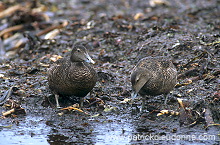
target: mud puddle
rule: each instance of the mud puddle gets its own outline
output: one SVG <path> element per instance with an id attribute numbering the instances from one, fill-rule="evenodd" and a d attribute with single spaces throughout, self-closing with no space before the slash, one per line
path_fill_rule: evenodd
<path id="1" fill-rule="evenodd" d="M 27 116 L 24 118 L 20 118 L 19 125 L 13 124 L 5 126 L 1 126 L 1 130 L 0 137 L 1 142 L 0 145 L 2 143 L 6 145 L 14 144 L 27 145 L 36 144 L 40 144 L 44 145 L 48 144 L 47 139 L 47 135 L 50 131 L 50 127 L 48 127 L 42 119 L 42 117 L 31 116 Z"/>

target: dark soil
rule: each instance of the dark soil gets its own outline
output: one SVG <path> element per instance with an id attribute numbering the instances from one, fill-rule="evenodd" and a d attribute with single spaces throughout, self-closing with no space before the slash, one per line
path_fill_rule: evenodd
<path id="1" fill-rule="evenodd" d="M 43 7 L 47 10 L 37 14 L 20 11 L 0 19 L 0 31 L 16 25 L 26 25 L 23 29 L 1 35 L 1 51 L 0 80 L 1 102 L 8 94 L 8 98 L 0 108 L 1 112 L 7 111 L 15 107 L 16 112 L 0 118 L 0 140 L 6 144 L 50 144 L 54 145 L 67 144 L 195 144 L 219 144 L 220 104 L 219 76 L 220 72 L 219 60 L 220 56 L 220 2 L 216 0 L 173 0 L 157 2 L 142 0 L 130 1 L 118 0 L 114 1 L 110 0 L 81 0 L 75 1 L 49 0 L 40 0 L 29 3 L 21 0 L 8 2 L 4 0 L 0 4 L 0 10 L 7 8 L 19 3 L 25 6 L 31 3 L 33 8 Z M 96 63 L 94 67 L 98 74 L 99 79 L 93 91 L 85 97 L 84 107 L 81 109 L 85 112 L 62 110 L 56 109 L 54 97 L 48 88 L 47 79 L 47 69 L 53 62 L 51 58 L 57 55 L 64 57 L 69 56 L 70 46 L 76 42 L 80 42 L 87 46 L 91 56 Z M 178 83 L 169 96 L 168 104 L 164 105 L 164 96 L 149 97 L 146 102 L 148 108 L 140 114 L 141 98 L 137 99 L 132 106 L 130 102 L 131 85 L 130 80 L 131 70 L 140 59 L 148 56 L 172 56 L 174 64 L 178 71 Z M 44 29 L 62 23 L 67 20 L 69 24 L 61 29 L 57 36 L 51 40 L 44 39 L 44 35 L 34 36 Z M 78 98 L 72 97 L 68 98 L 62 97 L 60 101 L 63 108 L 79 102 Z M 173 110 L 181 115 L 156 115 L 162 110 Z M 16 48 L 14 42 L 22 39 L 24 45 Z M 184 106 L 179 105 L 177 98 L 183 99 Z M 51 18 L 47 22 L 43 14 Z M 35 27 L 27 27 L 35 22 Z M 9 40 L 10 36 L 18 37 Z"/>

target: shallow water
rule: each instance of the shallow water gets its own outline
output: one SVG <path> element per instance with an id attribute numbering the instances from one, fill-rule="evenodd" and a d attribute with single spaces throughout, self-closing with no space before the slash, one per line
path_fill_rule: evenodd
<path id="1" fill-rule="evenodd" d="M 42 117 L 33 117 L 27 116 L 24 120 L 20 122 L 18 126 L 14 124 L 11 126 L 2 126 L 2 129 L 0 133 L 0 140 L 4 142 L 3 144 L 6 145 L 18 144 L 21 145 L 31 145 L 38 144 L 42 145 L 55 144 L 60 144 L 60 141 L 58 142 L 51 140 L 48 143 L 48 135 L 50 135 L 51 127 L 47 126 L 45 122 Z M 132 125 L 130 124 L 124 119 L 117 118 L 117 119 L 111 118 L 115 120 L 112 122 L 94 123 L 94 130 L 92 131 L 94 135 L 91 139 L 95 144 L 129 144 L 130 140 L 129 136 L 133 135 L 132 134 Z M 89 120 L 92 121 L 93 119 Z"/>
<path id="2" fill-rule="evenodd" d="M 43 145 L 47 145 L 48 144 L 47 139 L 47 133 L 49 133 L 50 129 L 44 122 L 41 122 L 42 118 L 40 117 L 29 117 L 27 116 L 26 118 L 17 125 L 14 124 L 10 127 L 3 127 L 0 133 L 0 140 L 2 141 L 0 144 L 9 145 L 13 144 L 26 145 L 39 144 Z"/>
<path id="3" fill-rule="evenodd" d="M 123 119 L 122 118 L 120 122 L 114 121 L 110 123 L 104 123 L 100 124 L 100 123 L 95 125 L 94 130 L 95 134 L 97 134 L 95 138 L 96 142 L 96 144 L 129 144 L 130 140 L 131 141 L 129 137 L 130 136 L 132 135 L 132 131 L 133 129 L 132 124 L 128 123 L 127 120 Z M 119 120 L 120 118 L 118 119 L 113 119 L 115 120 Z"/>

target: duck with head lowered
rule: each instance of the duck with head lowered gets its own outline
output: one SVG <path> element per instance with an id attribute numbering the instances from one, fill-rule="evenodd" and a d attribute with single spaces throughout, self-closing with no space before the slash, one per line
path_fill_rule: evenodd
<path id="1" fill-rule="evenodd" d="M 64 96 L 73 96 L 80 97 L 80 105 L 82 108 L 83 102 L 83 97 L 84 97 L 92 90 L 95 85 L 97 80 L 97 76 L 96 72 L 93 67 L 88 63 L 90 63 L 94 64 L 95 63 L 91 58 L 89 55 L 87 50 L 84 45 L 78 44 L 77 44 L 73 46 L 70 57 L 64 58 L 62 58 L 56 61 L 48 70 L 48 78 L 49 88 L 55 96 L 56 104 L 57 104 L 57 108 L 60 108 L 59 101 L 58 102 L 59 96 L 59 95 Z"/>
<path id="2" fill-rule="evenodd" d="M 142 107 L 141 109 L 142 111 L 145 105 L 145 101 L 147 96 L 155 96 L 163 94 L 165 95 L 165 105 L 167 102 L 167 94 L 173 89 L 177 82 L 177 71 L 170 58 L 166 56 L 158 56 L 156 57 L 146 57 L 140 60 L 134 68 L 131 74 L 132 92 L 132 101 L 138 94 L 143 97 L 142 98 Z"/>

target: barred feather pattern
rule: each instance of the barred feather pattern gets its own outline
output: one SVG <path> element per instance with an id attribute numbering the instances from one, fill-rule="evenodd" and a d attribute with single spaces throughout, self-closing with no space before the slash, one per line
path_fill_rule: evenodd
<path id="1" fill-rule="evenodd" d="M 48 69 L 48 81 L 50 90 L 55 94 L 66 96 L 70 96 L 73 95 L 79 97 L 83 97 L 85 96 L 92 90 L 96 83 L 97 79 L 97 75 L 94 69 L 88 63 L 84 62 L 72 62 L 69 60 L 64 58 L 59 60 Z"/>
<path id="2" fill-rule="evenodd" d="M 154 96 L 162 94 L 166 94 L 170 92 L 176 84 L 177 82 L 177 71 L 171 60 L 168 57 L 164 56 L 159 56 L 157 57 L 146 57 L 140 60 L 133 70 L 132 74 L 131 75 L 131 82 L 133 87 L 136 83 L 137 83 L 135 78 L 136 78 L 139 73 L 149 73 L 144 75 L 148 76 L 151 76 L 141 89 L 140 88 L 139 94 L 142 96 L 147 95 Z"/>

